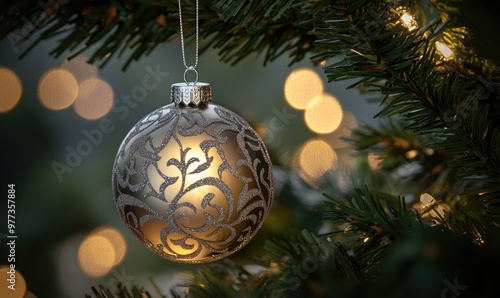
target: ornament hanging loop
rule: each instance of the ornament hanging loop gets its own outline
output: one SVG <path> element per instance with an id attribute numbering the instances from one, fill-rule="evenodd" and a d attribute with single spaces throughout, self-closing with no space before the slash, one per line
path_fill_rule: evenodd
<path id="1" fill-rule="evenodd" d="M 198 64 L 199 48 L 199 5 L 198 0 L 195 1 L 195 42 L 196 40 L 195 49 L 195 60 L 194 65 L 190 66 L 187 65 L 186 58 L 184 38 L 184 33 L 182 15 L 182 11 L 181 0 L 178 0 L 179 15 L 181 47 L 183 63 L 186 68 L 184 75 L 184 81 L 189 85 L 193 84 L 194 86 L 198 81 L 198 73 L 196 69 Z M 194 71 L 196 76 L 194 82 L 189 83 L 186 76 L 189 71 Z"/>
<path id="2" fill-rule="evenodd" d="M 198 82 L 198 73 L 194 66 L 190 66 L 188 67 L 187 67 L 184 73 L 184 80 L 187 85 L 196 85 Z M 194 82 L 188 82 L 187 78 L 187 74 L 189 71 L 193 71 L 195 75 L 195 78 Z"/>

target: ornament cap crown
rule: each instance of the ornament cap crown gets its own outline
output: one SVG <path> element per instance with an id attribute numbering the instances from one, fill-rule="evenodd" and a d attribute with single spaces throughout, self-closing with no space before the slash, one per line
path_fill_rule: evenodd
<path id="1" fill-rule="evenodd" d="M 209 84 L 204 82 L 188 83 L 182 82 L 180 83 L 175 83 L 171 85 L 171 101 L 180 106 L 193 106 L 202 108 L 207 106 L 212 100 L 211 88 Z"/>

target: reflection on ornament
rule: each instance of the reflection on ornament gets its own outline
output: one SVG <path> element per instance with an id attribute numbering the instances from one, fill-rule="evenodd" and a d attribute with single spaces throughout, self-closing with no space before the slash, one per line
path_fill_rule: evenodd
<path id="1" fill-rule="evenodd" d="M 273 196 L 272 164 L 264 144 L 258 135 L 246 121 L 231 111 L 211 103 L 211 87 L 205 83 L 190 84 L 179 83 L 172 85 L 172 103 L 148 114 L 129 132 L 118 151 L 113 170 L 114 199 L 119 213 L 129 229 L 147 248 L 168 260 L 185 263 L 203 263 L 218 260 L 234 253 L 246 245 L 261 227 L 271 207 Z"/>

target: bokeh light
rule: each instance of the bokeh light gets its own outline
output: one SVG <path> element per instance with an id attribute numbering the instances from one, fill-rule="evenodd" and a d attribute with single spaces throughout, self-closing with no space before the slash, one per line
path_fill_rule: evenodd
<path id="1" fill-rule="evenodd" d="M 114 95 L 111 86 L 103 80 L 96 78 L 92 78 L 84 81 L 79 85 L 79 92 L 73 106 L 78 115 L 85 119 L 92 120 L 99 119 L 108 113 L 112 109 Z"/>
<path id="2" fill-rule="evenodd" d="M 2 265 L 0 268 L 0 297 L 17 298 L 24 298 L 26 293 L 27 289 L 26 281 L 17 268 L 11 269 L 10 266 Z M 13 271 L 15 271 L 14 275 L 15 283 L 15 291 L 8 287 L 13 284 L 8 280 L 11 279 L 11 275 Z"/>
<path id="3" fill-rule="evenodd" d="M 83 271 L 88 275 L 95 278 L 100 277 L 108 273 L 113 268 L 115 259 L 115 251 L 110 240 L 103 236 L 94 235 L 90 235 L 81 243 L 78 253 L 79 264 Z"/>
<path id="4" fill-rule="evenodd" d="M 9 111 L 13 109 L 18 103 L 21 97 L 22 93 L 22 85 L 20 80 L 18 76 L 12 70 L 5 68 L 0 68 L 0 113 Z"/>
<path id="5" fill-rule="evenodd" d="M 61 68 L 66 70 L 72 73 L 76 79 L 79 84 L 86 80 L 98 77 L 98 71 L 96 66 L 87 63 L 87 58 L 82 56 L 78 56 L 70 60 L 65 60 L 61 66 Z"/>
<path id="6" fill-rule="evenodd" d="M 323 83 L 321 78 L 314 70 L 307 68 L 298 68 L 290 73 L 285 82 L 284 91 L 285 98 L 290 106 L 298 110 L 302 110 L 306 109 L 312 100 L 323 93 Z"/>
<path id="7" fill-rule="evenodd" d="M 297 154 L 297 167 L 301 178 L 313 187 L 318 179 L 327 172 L 335 168 L 337 164 L 337 155 L 333 148 L 329 144 L 322 140 L 318 139 L 314 139 L 305 143 L 299 150 Z"/>
<path id="8" fill-rule="evenodd" d="M 113 247 L 115 253 L 115 257 L 113 265 L 119 264 L 123 259 L 125 255 L 126 251 L 126 243 L 124 238 L 120 232 L 113 228 L 109 227 L 103 227 L 96 230 L 93 234 L 97 236 L 101 236 L 109 240 Z"/>
<path id="9" fill-rule="evenodd" d="M 329 94 L 323 94 L 320 96 L 318 96 L 310 103 L 305 112 L 305 121 L 308 128 L 312 131 L 316 133 L 323 134 L 331 133 L 337 129 L 341 123 L 343 118 L 343 113 L 342 108 L 338 100 L 333 96 Z"/>
<path id="10" fill-rule="evenodd" d="M 79 91 L 78 88 L 78 83 L 73 74 L 65 69 L 56 68 L 48 70 L 41 78 L 38 87 L 38 95 L 41 102 L 44 106 L 52 110 L 61 110 L 67 108 L 73 103 L 77 96 Z"/>
<path id="11" fill-rule="evenodd" d="M 337 129 L 333 132 L 328 134 L 323 134 L 319 137 L 324 140 L 330 144 L 334 149 L 341 148 L 345 148 L 350 146 L 348 140 L 351 136 L 352 131 L 358 127 L 358 123 L 356 118 L 351 112 L 343 110 L 342 121 Z"/>
<path id="12" fill-rule="evenodd" d="M 412 159 L 418 156 L 418 151 L 414 149 L 413 150 L 407 151 L 405 155 L 406 158 L 411 159 Z"/>
<path id="13" fill-rule="evenodd" d="M 104 226 L 94 230 L 84 239 L 80 245 L 78 253 L 78 258 L 80 266 L 86 274 L 92 277 L 99 277 L 108 273 L 111 269 L 122 261 L 126 252 L 126 243 L 124 238 L 120 232 L 111 227 Z"/>

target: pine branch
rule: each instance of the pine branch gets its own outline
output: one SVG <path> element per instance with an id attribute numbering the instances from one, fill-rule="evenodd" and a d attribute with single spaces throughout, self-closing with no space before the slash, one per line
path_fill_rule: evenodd
<path id="1" fill-rule="evenodd" d="M 268 253 L 265 257 L 260 258 L 259 262 L 275 270 L 278 279 L 274 278 L 275 287 L 274 292 L 280 294 L 276 297 L 303 296 L 321 296 L 332 291 L 332 280 L 337 285 L 344 286 L 353 284 L 359 286 L 366 282 L 365 275 L 362 267 L 358 264 L 356 260 L 341 243 L 334 241 L 332 235 L 325 235 L 319 236 L 304 229 L 300 234 L 284 238 L 269 240 L 265 243 L 265 248 Z M 324 287 L 320 290 L 310 285 L 320 284 Z M 324 293 L 319 295 L 318 291 Z"/>
<path id="2" fill-rule="evenodd" d="M 244 268 L 232 262 L 226 260 L 222 263 L 218 263 L 204 266 L 198 270 L 190 272 L 190 278 L 185 282 L 176 286 L 177 290 L 173 289 L 172 292 L 179 297 L 189 298 L 204 297 L 238 297 L 247 298 L 272 297 L 272 293 L 276 288 L 274 284 L 277 277 L 274 271 L 264 270 L 257 274 L 252 274 Z M 179 294 L 179 288 L 184 288 L 186 289 Z"/>
<path id="3" fill-rule="evenodd" d="M 139 287 L 135 285 L 128 286 L 120 282 L 115 285 L 115 286 L 111 288 L 107 288 L 100 284 L 98 288 L 94 287 L 91 288 L 93 295 L 86 294 L 84 298 L 150 298 L 157 297 L 152 295 L 142 287 Z"/>
<path id="4" fill-rule="evenodd" d="M 373 127 L 366 124 L 354 130 L 349 140 L 358 155 L 362 156 L 371 162 L 377 161 L 376 169 L 371 169 L 390 175 L 396 187 L 406 194 L 411 194 L 415 197 L 419 197 L 423 193 L 430 193 L 444 201 L 455 196 L 460 193 L 460 187 L 457 186 L 455 172 L 448 164 L 450 158 L 445 150 L 437 150 L 429 147 L 432 138 L 416 134 L 405 128 L 405 124 L 399 121 L 379 122 L 377 127 Z"/>
<path id="5" fill-rule="evenodd" d="M 462 46 L 462 38 L 466 31 L 451 27 L 447 21 L 432 22 L 423 32 L 409 30 L 400 21 L 400 14 L 385 1 L 371 1 L 365 5 L 355 1 L 341 3 L 326 12 L 325 23 L 315 29 L 319 38 L 317 43 L 330 49 L 314 58 L 321 59 L 336 57 L 341 59 L 325 67 L 325 72 L 330 80 L 359 79 L 353 86 L 364 84 L 384 95 L 383 108 L 377 117 L 389 117 L 397 115 L 409 124 L 405 128 L 434 139 L 429 145 L 445 151 L 450 156 L 449 166 L 456 171 L 458 181 L 463 184 L 463 200 L 479 200 L 483 207 L 483 211 L 465 212 L 474 218 L 482 217 L 481 222 L 491 222 L 491 227 L 495 227 L 500 214 L 499 198 L 500 194 L 500 144 L 498 120 L 494 118 L 498 113 L 500 78 L 495 67 L 481 60 Z M 446 61 L 435 51 L 434 42 L 441 37 L 456 44 L 456 59 Z M 492 79 L 485 89 L 483 81 L 487 77 Z"/>
<path id="6" fill-rule="evenodd" d="M 1 1 L 0 6 L 0 38 L 7 37 L 15 48 L 29 42 L 29 45 L 19 57 L 23 57 L 45 40 L 61 38 L 58 45 L 50 54 L 56 57 L 68 52 L 71 58 L 90 48 L 95 48 L 89 58 L 89 63 L 103 62 L 99 65 L 103 67 L 113 56 L 127 53 L 124 70 L 134 61 L 150 53 L 159 45 L 179 37 L 179 22 L 177 1 L 168 0 L 148 1 L 133 0 L 96 2 L 91 0 L 58 2 L 54 0 L 45 7 L 34 5 L 28 1 Z M 254 53 L 265 53 L 264 63 L 273 60 L 288 52 L 292 62 L 300 61 L 311 50 L 315 37 L 308 32 L 314 28 L 309 14 L 328 4 L 326 0 L 312 4 L 306 1 L 293 0 L 283 1 L 260 0 L 246 1 L 232 0 L 234 1 L 201 1 L 199 9 L 200 35 L 204 37 L 202 50 L 211 47 L 218 49 L 223 61 L 235 63 Z M 193 0 L 183 2 L 183 19 L 187 37 L 194 35 L 195 13 Z M 26 20 L 31 20 L 33 24 L 31 30 L 26 30 Z M 29 40 L 38 32 L 40 37 L 33 41 Z"/>
<path id="7" fill-rule="evenodd" d="M 379 229 L 391 239 L 399 239 L 404 237 L 409 232 L 422 227 L 420 220 L 416 213 L 407 207 L 403 199 L 399 198 L 393 203 L 389 203 L 394 200 L 391 196 L 381 194 L 377 195 L 372 194 L 366 186 L 364 189 L 357 189 L 354 197 L 350 200 L 336 200 L 326 195 L 329 200 L 325 201 L 325 206 L 321 209 L 325 216 L 325 220 L 342 221 L 346 221 L 350 223 L 349 230 L 358 229 L 370 234 L 374 233 L 378 235 L 382 233 Z"/>

